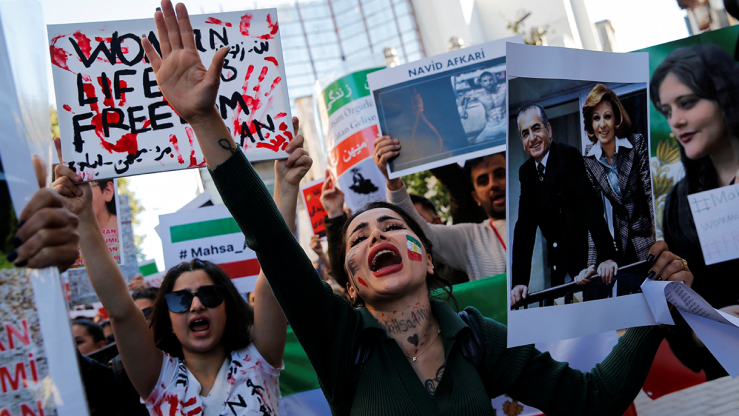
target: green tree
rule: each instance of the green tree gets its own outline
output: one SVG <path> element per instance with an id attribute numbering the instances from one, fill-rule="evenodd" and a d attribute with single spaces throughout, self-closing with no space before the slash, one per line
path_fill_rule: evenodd
<path id="1" fill-rule="evenodd" d="M 421 195 L 427 198 L 433 202 L 437 209 L 437 213 L 445 224 L 451 220 L 450 209 L 450 198 L 448 192 L 443 186 L 433 175 L 430 171 L 423 171 L 417 173 L 405 176 L 403 180 L 409 193 Z"/>
<path id="2" fill-rule="evenodd" d="M 130 182 L 128 178 L 118 178 L 118 193 L 121 195 L 128 195 L 131 212 L 132 225 L 135 231 L 140 224 L 140 220 L 138 214 L 144 211 L 145 209 L 138 199 L 135 197 L 135 193 L 130 190 Z M 60 136 L 57 111 L 52 107 L 50 107 L 51 135 L 52 139 Z M 146 260 L 146 257 L 141 248 L 145 236 L 135 233 L 134 234 L 134 243 L 136 250 L 137 259 L 140 261 Z"/>
<path id="3" fill-rule="evenodd" d="M 521 10 L 518 11 L 516 20 L 510 21 L 507 25 L 507 29 L 511 30 L 514 34 L 518 34 L 522 35 L 525 44 L 532 45 L 544 45 L 544 38 L 548 31 L 548 25 L 541 27 L 534 27 L 528 32 L 525 27 L 526 25 L 524 21 L 531 16 L 532 12 Z"/>

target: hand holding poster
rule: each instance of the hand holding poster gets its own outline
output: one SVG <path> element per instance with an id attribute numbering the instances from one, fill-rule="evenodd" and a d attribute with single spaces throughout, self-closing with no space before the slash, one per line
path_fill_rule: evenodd
<path id="1" fill-rule="evenodd" d="M 465 48 L 369 74 L 368 81 L 376 102 L 381 133 L 399 141 L 402 149 L 399 155 L 387 165 L 390 179 L 417 172 L 503 151 L 505 147 L 507 118 L 506 91 L 506 65 L 505 48 L 506 42 L 522 42 L 520 36 L 483 44 L 474 48 Z"/>
<path id="2" fill-rule="evenodd" d="M 313 233 L 325 238 L 326 232 L 324 218 L 326 216 L 326 212 L 321 202 L 321 196 L 324 179 L 319 179 L 300 186 L 300 192 L 302 199 L 310 218 Z"/>
<path id="3" fill-rule="evenodd" d="M 49 41 L 64 155 L 70 167 L 85 174 L 85 180 L 100 179 L 203 166 L 204 161 L 192 129 L 174 112 L 158 88 L 154 73 L 141 45 L 141 39 L 146 38 L 159 51 L 154 19 L 48 26 Z M 292 138 L 290 108 L 287 92 L 276 9 L 266 9 L 247 12 L 189 16 L 195 32 L 196 46 L 204 63 L 210 63 L 218 48 L 229 48 L 221 75 L 221 82 L 216 104 L 235 140 L 253 161 L 287 157 L 284 148 Z"/>

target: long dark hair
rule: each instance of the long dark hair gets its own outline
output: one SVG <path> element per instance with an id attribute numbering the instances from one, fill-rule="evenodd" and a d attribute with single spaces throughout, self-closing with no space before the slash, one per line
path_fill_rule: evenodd
<path id="1" fill-rule="evenodd" d="M 668 55 L 653 73 L 650 83 L 650 95 L 655 108 L 663 114 L 659 94 L 660 87 L 667 75 L 672 73 L 698 97 L 714 101 L 720 106 L 729 136 L 735 139 L 739 138 L 739 64 L 721 48 L 715 45 L 701 45 L 676 49 Z M 686 156 L 684 148 L 680 145 L 681 161 L 685 169 L 689 193 L 693 193 L 718 187 L 718 178 L 717 173 L 709 156 L 693 160 Z"/>
<path id="2" fill-rule="evenodd" d="M 344 267 L 334 272 L 340 273 L 344 281 L 349 281 L 347 265 L 344 260 L 347 253 L 346 234 L 352 221 L 358 216 L 370 210 L 383 208 L 391 210 L 398 214 L 420 240 L 424 247 L 427 253 L 431 253 L 433 245 L 416 221 L 411 217 L 402 209 L 396 205 L 390 203 L 377 201 L 370 203 L 352 215 L 345 223 L 341 232 L 342 237 L 339 252 L 339 258 L 343 262 Z M 436 289 L 440 289 L 447 294 L 445 301 L 453 300 L 458 310 L 458 305 L 452 294 L 452 284 L 447 280 L 441 277 L 436 273 L 427 273 L 426 278 L 427 286 L 430 294 Z M 364 302 L 358 295 L 353 306 L 363 306 Z"/>
<path id="3" fill-rule="evenodd" d="M 227 353 L 247 347 L 251 341 L 249 334 L 250 327 L 253 323 L 253 314 L 248 306 L 224 271 L 212 262 L 194 259 L 188 263 L 183 262 L 169 270 L 163 280 L 157 296 L 151 309 L 151 327 L 154 332 L 156 346 L 169 355 L 184 359 L 181 343 L 173 332 L 169 312 L 164 295 L 173 291 L 176 281 L 182 273 L 198 270 L 203 270 L 209 277 L 215 285 L 221 285 L 225 288 L 226 324 L 223 336 L 221 340 Z"/>

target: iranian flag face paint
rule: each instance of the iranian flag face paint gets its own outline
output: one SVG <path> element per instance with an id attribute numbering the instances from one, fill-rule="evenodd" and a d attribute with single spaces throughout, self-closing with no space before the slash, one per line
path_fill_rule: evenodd
<path id="1" fill-rule="evenodd" d="M 423 259 L 421 244 L 418 240 L 413 237 L 409 235 L 406 235 L 407 243 L 406 241 L 406 246 L 408 250 L 408 256 L 410 260 L 415 261 L 422 261 Z"/>

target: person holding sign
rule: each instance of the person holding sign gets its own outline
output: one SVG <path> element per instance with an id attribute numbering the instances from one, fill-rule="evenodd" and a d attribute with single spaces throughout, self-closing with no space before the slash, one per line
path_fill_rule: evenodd
<path id="1" fill-rule="evenodd" d="M 648 144 L 646 138 L 640 134 L 633 134 L 630 118 L 619 98 L 611 89 L 602 84 L 597 84 L 587 95 L 582 111 L 586 134 L 592 143 L 586 147 L 584 161 L 588 178 L 597 192 L 607 198 L 613 208 L 608 216 L 613 218 L 614 241 L 620 254 L 619 264 L 626 265 L 646 260 L 648 252 L 655 240 L 655 229 Z M 641 275 L 629 273 L 621 273 L 618 277 L 617 295 L 637 293 L 643 280 Z M 590 236 L 588 262 L 588 268 L 582 271 L 575 281 L 582 284 L 588 281 L 590 276 L 595 275 L 598 256 L 596 246 Z M 603 282 L 608 286 L 613 280 L 613 276 L 605 275 Z M 605 291 L 596 298 L 607 296 L 609 291 Z"/>
<path id="2" fill-rule="evenodd" d="M 121 358 L 131 381 L 152 415 L 166 414 L 245 415 L 256 410 L 263 414 L 278 414 L 279 386 L 278 380 L 286 337 L 286 320 L 271 292 L 263 272 L 257 281 L 254 316 L 226 274 L 214 264 L 196 259 L 170 269 L 164 279 L 151 313 L 151 329 L 129 294 L 123 277 L 106 246 L 95 217 L 89 184 L 74 184 L 83 178 L 60 162 L 54 188 L 65 197 L 66 205 L 82 218 L 80 246 L 92 284 L 110 317 Z M 214 104 L 227 47 L 217 51 L 209 71 L 200 62 L 186 8 L 179 3 L 177 16 L 170 1 L 162 1 L 162 11 L 156 11 L 155 17 L 163 59 L 159 57 L 147 39 L 142 42 L 163 93 L 178 112 L 194 129 L 210 164 L 224 162 L 230 151 L 221 157 L 210 148 L 219 145 L 213 137 L 225 137 L 233 152 L 244 154 L 235 145 Z M 275 162 L 276 176 L 275 200 L 285 213 L 295 213 L 298 183 L 313 162 L 302 147 L 303 138 L 297 134 L 298 124 L 295 118 L 293 124 L 295 135 L 285 150 L 291 155 L 287 160 Z M 281 224 L 285 225 L 283 217 L 275 211 Z M 188 35 L 181 37 L 180 29 Z"/>
<path id="3" fill-rule="evenodd" d="M 715 308 L 726 308 L 728 312 L 736 314 L 739 303 L 739 281 L 736 277 L 739 266 L 739 258 L 707 266 L 692 215 L 688 197 L 692 194 L 734 184 L 739 166 L 739 64 L 720 47 L 711 45 L 680 48 L 669 54 L 653 73 L 650 83 L 650 97 L 656 109 L 666 118 L 679 145 L 681 160 L 686 175 L 668 193 L 664 209 L 663 232 L 666 243 L 688 261 L 697 279 L 694 289 Z M 689 327 L 684 326 L 668 339 L 673 350 L 683 363 L 696 372 L 704 369 L 709 380 L 726 375 L 725 371 L 705 347 L 695 339 Z"/>
<path id="4" fill-rule="evenodd" d="M 235 143 L 214 107 L 221 61 L 215 60 L 208 72 L 198 59 L 185 7 L 178 3 L 176 17 L 169 0 L 162 1 L 166 20 L 157 15 L 158 31 L 170 34 L 160 58 L 148 42 L 143 41 L 161 89 L 177 112 L 193 126 L 219 192 L 258 257 L 275 296 L 316 371 L 323 391 L 334 414 L 404 414 L 493 415 L 490 399 L 505 392 L 550 414 L 622 414 L 638 393 L 665 332 L 660 327 L 629 329 L 603 364 L 587 375 L 572 369 L 529 346 L 506 349 L 506 327 L 482 316 L 473 308 L 468 308 L 469 323 L 479 336 L 478 342 L 469 340 L 471 327 L 445 303 L 429 299 L 429 281 L 436 279 L 430 244 L 419 225 L 400 208 L 388 203 L 374 203 L 350 217 L 342 238 L 344 266 L 351 280 L 349 295 L 363 307 L 354 309 L 322 282 L 270 197 L 266 187 Z M 662 278 L 692 284 L 692 275 L 662 241 L 651 248 L 656 260 L 652 270 Z M 466 359 L 461 346 L 469 346 L 475 342 L 478 367 Z M 279 198 L 298 195 L 298 185 L 286 180 Z M 288 159 L 286 176 L 297 169 Z"/>

